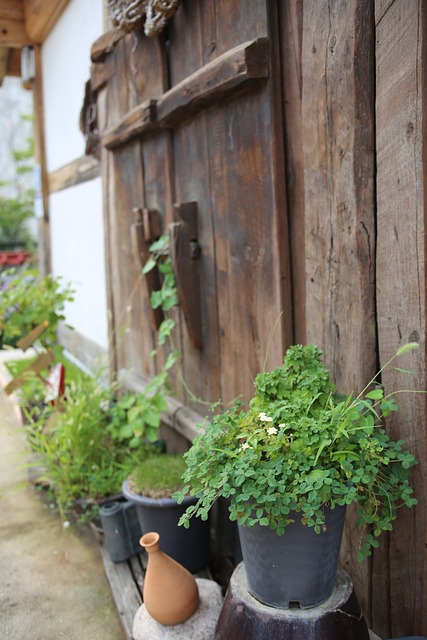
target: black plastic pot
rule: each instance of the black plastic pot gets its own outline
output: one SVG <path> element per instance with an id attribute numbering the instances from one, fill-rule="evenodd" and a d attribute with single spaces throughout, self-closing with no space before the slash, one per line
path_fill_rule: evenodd
<path id="1" fill-rule="evenodd" d="M 105 544 L 113 562 L 121 562 L 143 551 L 139 541 L 142 534 L 141 529 L 134 504 L 128 501 L 114 501 L 104 504 L 100 509 L 100 518 L 104 535 Z"/>
<path id="2" fill-rule="evenodd" d="M 339 553 L 345 515 L 345 507 L 337 507 L 333 510 L 326 509 L 325 517 L 326 531 L 317 534 L 313 528 L 301 524 L 301 513 L 290 513 L 294 521 L 286 527 L 284 535 L 280 536 L 271 529 L 257 525 L 253 527 L 239 526 L 239 533 L 249 592 L 260 601 L 272 607 L 288 609 L 291 604 L 298 604 L 302 609 L 316 606 L 328 599 L 334 588 Z"/>
<path id="3" fill-rule="evenodd" d="M 156 532 L 160 534 L 160 549 L 188 569 L 192 573 L 202 570 L 208 565 L 209 557 L 209 521 L 203 521 L 199 518 L 193 518 L 188 529 L 178 525 L 178 521 L 189 505 L 195 504 L 196 499 L 192 497 L 186 497 L 181 504 L 170 498 L 164 498 L 154 499 L 131 493 L 127 479 L 122 486 L 123 495 L 135 505 L 139 522 L 143 533 Z"/>

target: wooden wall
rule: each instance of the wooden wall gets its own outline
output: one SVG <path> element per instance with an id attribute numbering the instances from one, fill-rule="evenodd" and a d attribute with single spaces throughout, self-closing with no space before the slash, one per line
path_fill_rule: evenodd
<path id="1" fill-rule="evenodd" d="M 164 36 L 151 41 L 140 34 L 128 35 L 98 51 L 92 76 L 98 96 L 99 124 L 104 147 L 101 160 L 105 190 L 111 336 L 116 367 L 146 379 L 157 369 L 152 357 L 153 335 L 147 289 L 131 242 L 136 209 L 159 212 L 164 229 L 179 219 L 180 205 L 197 202 L 200 282 L 199 345 L 195 347 L 193 329 L 181 312 L 177 314 L 183 379 L 195 395 L 207 402 L 250 395 L 255 372 L 280 364 L 286 347 L 293 342 L 318 343 L 339 387 L 344 393 L 359 389 L 406 341 L 419 341 L 422 348 L 405 356 L 404 366 L 417 372 L 409 384 L 425 389 L 425 238 L 424 135 L 426 2 L 422 0 L 227 0 L 184 0 Z M 399 397 L 401 410 L 386 426 L 395 438 L 403 438 L 420 462 L 412 476 L 419 504 L 413 511 L 401 510 L 395 529 L 368 562 L 355 564 L 357 539 L 350 516 L 342 558 L 355 581 L 357 593 L 372 628 L 382 637 L 427 634 L 426 601 L 426 407 L 424 395 Z M 179 400 L 204 414 L 204 405 L 193 401 L 177 375 L 175 385 Z M 406 387 L 407 379 L 397 370 L 383 376 L 387 388 Z"/>

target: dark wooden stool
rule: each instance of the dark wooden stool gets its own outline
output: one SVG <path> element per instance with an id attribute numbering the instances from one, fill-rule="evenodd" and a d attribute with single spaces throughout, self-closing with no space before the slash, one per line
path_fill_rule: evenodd
<path id="1" fill-rule="evenodd" d="M 286 609 L 277 609 L 264 605 L 248 593 L 244 563 L 240 563 L 233 573 L 216 628 L 215 640 L 259 640 L 263 638 L 271 640 L 369 640 L 369 632 L 354 591 L 352 580 L 348 574 L 342 571 L 338 571 L 334 592 L 328 600 L 319 606 L 303 610 L 298 607 Z"/>

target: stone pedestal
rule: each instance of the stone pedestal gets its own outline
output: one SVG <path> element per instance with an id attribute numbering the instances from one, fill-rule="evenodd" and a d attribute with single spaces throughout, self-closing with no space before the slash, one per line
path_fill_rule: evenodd
<path id="1" fill-rule="evenodd" d="M 133 624 L 133 640 L 214 640 L 215 628 L 221 609 L 223 600 L 220 586 L 216 582 L 198 577 L 196 581 L 198 585 L 200 598 L 200 605 L 196 612 L 184 623 L 172 626 L 164 626 L 153 619 L 149 614 L 143 603 L 139 608 L 135 616 Z"/>
<path id="2" fill-rule="evenodd" d="M 247 590 L 246 573 L 242 562 L 233 573 L 216 629 L 215 640 L 258 640 L 264 637 L 273 640 L 369 640 L 368 629 L 355 595 L 351 578 L 344 572 L 338 572 L 334 590 L 330 598 L 319 606 L 302 610 L 298 607 L 286 609 L 276 609 L 263 604 L 251 596 Z"/>

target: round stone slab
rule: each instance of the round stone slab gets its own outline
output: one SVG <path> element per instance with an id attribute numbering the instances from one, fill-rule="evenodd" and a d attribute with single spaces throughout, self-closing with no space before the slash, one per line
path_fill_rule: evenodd
<path id="1" fill-rule="evenodd" d="M 258 640 L 263 637 L 272 640 L 344 640 L 369 640 L 369 632 L 354 592 L 352 580 L 346 572 L 338 571 L 334 591 L 328 600 L 318 606 L 307 609 L 292 607 L 288 609 L 277 609 L 263 604 L 250 595 L 247 589 L 246 572 L 242 561 L 233 573 L 218 622 L 214 640 Z"/>
<path id="2" fill-rule="evenodd" d="M 164 626 L 153 619 L 149 614 L 143 603 L 139 608 L 135 616 L 133 624 L 133 640 L 214 640 L 215 627 L 221 610 L 223 599 L 220 586 L 216 582 L 201 578 L 195 578 L 199 588 L 200 604 L 196 612 L 186 622 L 172 626 Z"/>

